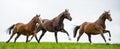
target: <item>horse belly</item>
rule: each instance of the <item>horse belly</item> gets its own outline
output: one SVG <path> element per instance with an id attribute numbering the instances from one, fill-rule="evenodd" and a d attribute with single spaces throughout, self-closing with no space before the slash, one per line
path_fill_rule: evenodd
<path id="1" fill-rule="evenodd" d="M 42 25 L 45 30 L 52 32 L 56 31 L 55 30 L 52 25 L 52 22 L 51 21 L 47 21 L 42 24 Z"/>
<path id="2" fill-rule="evenodd" d="M 87 24 L 86 26 L 85 24 L 84 31 L 88 34 L 99 34 L 100 32 L 98 29 L 97 31 L 94 25 L 95 24 Z"/>

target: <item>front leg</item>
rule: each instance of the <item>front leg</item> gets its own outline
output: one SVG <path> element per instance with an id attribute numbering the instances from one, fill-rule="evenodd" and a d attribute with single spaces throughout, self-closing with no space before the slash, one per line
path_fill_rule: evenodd
<path id="1" fill-rule="evenodd" d="M 43 37 L 46 32 L 46 30 L 42 30 L 42 34 L 40 36 L 38 43 L 39 43 L 42 37 Z"/>
<path id="2" fill-rule="evenodd" d="M 26 38 L 26 42 L 27 44 L 28 40 L 29 35 L 27 35 Z"/>
<path id="3" fill-rule="evenodd" d="M 102 37 L 107 45 L 109 45 L 109 43 L 107 43 L 105 38 L 103 34 L 101 34 Z"/>
<path id="4" fill-rule="evenodd" d="M 58 43 L 57 32 L 54 32 L 55 36 L 56 43 Z"/>
<path id="5" fill-rule="evenodd" d="M 71 40 L 71 39 L 68 32 L 64 29 L 60 31 L 67 34 L 69 40 Z"/>
<path id="6" fill-rule="evenodd" d="M 33 39 L 34 35 L 33 34 L 30 40 L 27 41 L 29 42 Z"/>
<path id="7" fill-rule="evenodd" d="M 37 37 L 37 31 L 36 29 L 33 33 L 35 34 L 32 34 L 36 37 L 35 38 L 39 44 L 39 41 Z"/>
<path id="8" fill-rule="evenodd" d="M 111 41 L 111 34 L 109 30 L 104 30 L 104 33 L 107 33 L 107 31 L 109 35 L 109 39 L 107 40 Z"/>

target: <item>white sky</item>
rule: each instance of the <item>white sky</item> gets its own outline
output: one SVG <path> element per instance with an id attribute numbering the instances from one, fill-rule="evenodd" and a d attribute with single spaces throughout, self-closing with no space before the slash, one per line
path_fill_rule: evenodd
<path id="1" fill-rule="evenodd" d="M 65 28 L 69 33 L 71 38 L 73 39 L 70 41 L 68 39 L 66 34 L 64 33 L 59 32 L 58 35 L 58 41 L 60 42 L 76 42 L 76 38 L 73 38 L 73 30 L 74 26 L 72 25 L 79 25 L 84 22 L 86 21 L 91 22 L 93 22 L 98 19 L 98 18 L 104 11 L 105 9 L 106 11 L 110 10 L 111 16 L 113 19 L 113 21 L 112 22 L 106 21 L 107 29 L 111 31 L 112 39 L 111 43 L 120 43 L 120 38 L 119 40 L 120 34 L 120 30 L 119 32 L 120 28 L 119 29 L 120 25 L 120 21 L 119 23 L 120 17 L 120 9 L 119 11 L 120 7 L 120 0 L 0 0 L 0 18 L 1 16 L 0 21 L 0 41 L 3 41 L 4 42 L 8 40 L 10 36 L 10 35 L 6 33 L 7 28 L 11 26 L 13 24 L 20 22 L 24 23 L 28 23 L 36 14 L 41 14 L 41 18 L 44 19 L 51 19 L 55 17 L 65 10 L 65 9 L 69 9 L 69 11 L 73 19 L 71 22 L 67 20 L 64 20 Z M 53 33 L 47 32 L 43 37 L 41 40 L 43 42 L 47 41 L 47 42 L 51 41 L 49 42 L 55 42 L 55 38 Z M 104 43 L 104 41 L 100 35 L 95 35 L 97 36 L 92 36 L 92 38 L 91 38 L 93 43 L 98 42 L 96 43 L 102 42 L 100 43 Z M 86 34 L 85 34 L 80 38 L 79 42 L 88 42 L 88 38 Z M 26 36 L 23 36 L 23 35 L 18 38 L 17 42 L 20 41 L 21 41 L 25 42 L 26 38 Z M 107 42 L 108 40 L 108 33 L 106 33 L 105 35 Z M 40 31 L 38 34 L 38 39 L 41 33 Z M 15 36 L 14 36 L 11 41 L 14 41 Z M 35 39 L 31 40 L 36 42 L 36 40 Z"/>

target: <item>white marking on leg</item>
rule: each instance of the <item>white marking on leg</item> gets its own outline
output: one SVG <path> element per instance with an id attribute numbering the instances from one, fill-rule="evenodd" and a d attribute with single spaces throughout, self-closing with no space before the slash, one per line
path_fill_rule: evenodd
<path id="1" fill-rule="evenodd" d="M 109 37 L 109 41 L 111 41 L 111 37 Z"/>
<path id="2" fill-rule="evenodd" d="M 68 39 L 71 40 L 70 36 L 68 36 Z"/>

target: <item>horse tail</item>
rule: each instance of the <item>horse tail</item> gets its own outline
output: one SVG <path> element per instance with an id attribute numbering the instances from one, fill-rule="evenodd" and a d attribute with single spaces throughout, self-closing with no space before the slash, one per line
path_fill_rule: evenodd
<path id="1" fill-rule="evenodd" d="M 73 33 L 74 39 L 76 37 L 77 31 L 80 27 L 81 26 L 76 26 L 73 31 Z"/>
<path id="2" fill-rule="evenodd" d="M 9 27 L 7 31 L 10 33 L 8 34 L 11 34 L 11 30 L 14 28 L 15 24 L 13 24 L 13 25 Z"/>

